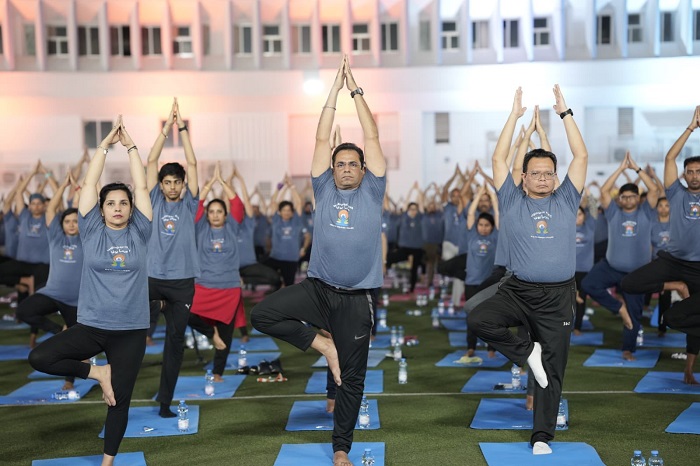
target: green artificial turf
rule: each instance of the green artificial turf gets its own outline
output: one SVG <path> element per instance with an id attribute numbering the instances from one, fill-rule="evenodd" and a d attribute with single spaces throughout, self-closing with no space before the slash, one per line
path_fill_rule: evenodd
<path id="1" fill-rule="evenodd" d="M 455 349 L 449 347 L 446 330 L 432 330 L 429 312 L 419 317 L 405 315 L 405 310 L 416 307 L 411 303 L 392 303 L 389 308 L 389 325 L 404 325 L 407 334 L 419 336 L 420 345 L 403 349 L 409 365 L 409 384 L 397 384 L 397 363 L 387 358 L 377 367 L 384 370 L 384 394 L 371 395 L 378 400 L 381 419 L 381 430 L 355 432 L 355 440 L 386 443 L 386 465 L 485 465 L 478 442 L 524 442 L 529 440 L 530 431 L 472 430 L 469 426 L 482 395 L 459 393 L 476 368 L 437 368 L 434 364 Z M 330 432 L 288 432 L 284 430 L 294 400 L 321 400 L 323 396 L 303 394 L 318 354 L 311 350 L 304 354 L 284 342 L 279 342 L 286 383 L 257 383 L 255 376 L 248 376 L 232 399 L 191 402 L 200 406 L 199 431 L 196 435 L 123 440 L 120 452 L 143 451 L 149 465 L 273 465 L 282 443 L 309 443 L 330 442 Z M 669 466 L 690 466 L 700 464 L 700 436 L 668 434 L 663 430 L 693 402 L 700 401 L 700 397 L 691 395 L 653 395 L 632 393 L 646 369 L 585 368 L 581 365 L 596 348 L 572 345 L 564 385 L 564 396 L 569 400 L 570 429 L 557 434 L 555 441 L 585 442 L 594 447 L 606 465 L 628 465 L 633 450 L 641 449 L 647 457 L 651 449 L 658 449 Z M 79 402 L 57 406 L 1 406 L 0 415 L 4 419 L 0 465 L 30 465 L 32 459 L 38 459 L 99 454 L 103 443 L 97 436 L 103 425 L 106 410 L 97 387 Z M 133 395 L 133 406 L 155 406 L 151 399 L 159 387 L 160 356 L 146 356 Z M 26 361 L 0 361 L 0 396 L 28 383 L 27 375 L 32 371 Z M 604 330 L 604 347 L 618 349 L 621 338 L 620 319 L 598 308 L 592 319 L 597 331 Z M 662 349 L 660 360 L 653 370 L 677 372 L 680 379 L 685 362 L 671 359 L 670 354 L 681 349 Z M 193 350 L 186 349 L 181 375 L 203 375 L 202 366 Z M 0 331 L 0 344 L 25 344 L 29 333 L 25 331 Z M 214 351 L 207 351 L 202 354 L 209 360 Z M 11 312 L 4 304 L 0 313 Z"/>

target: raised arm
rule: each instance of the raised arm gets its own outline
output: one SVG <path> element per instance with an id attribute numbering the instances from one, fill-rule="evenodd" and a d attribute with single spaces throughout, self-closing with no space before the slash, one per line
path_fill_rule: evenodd
<path id="1" fill-rule="evenodd" d="M 71 175 L 69 171 L 64 180 L 57 188 L 50 200 L 47 207 L 45 214 L 45 222 L 47 226 L 50 226 L 53 220 L 56 215 L 63 207 L 63 197 L 65 190 L 71 181 Z"/>
<path id="2" fill-rule="evenodd" d="M 646 201 L 652 208 L 656 208 L 656 207 L 660 193 L 655 181 L 651 176 L 642 169 L 636 163 L 628 152 L 628 167 L 636 172 L 646 186 L 648 191 Z"/>
<path id="3" fill-rule="evenodd" d="M 39 173 L 43 176 L 42 184 L 43 182 L 42 188 L 37 191 L 43 193 L 45 189 L 47 182 L 51 186 L 52 194 L 52 198 L 58 189 L 59 185 L 54 178 L 52 172 L 46 169 L 46 168 L 41 162 L 39 165 Z"/>
<path id="4" fill-rule="evenodd" d="M 98 203 L 98 197 L 97 184 L 103 171 L 106 157 L 109 146 L 119 140 L 119 129 L 121 125 L 121 114 L 109 134 L 105 137 L 96 150 L 88 166 L 84 181 L 78 206 L 80 215 L 85 216 Z"/>
<path id="5" fill-rule="evenodd" d="M 629 155 L 629 151 L 623 160 L 616 170 L 615 170 L 600 188 L 600 205 L 606 210 L 612 200 L 612 191 L 614 188 L 617 180 L 627 167 L 627 160 Z"/>
<path id="6" fill-rule="evenodd" d="M 316 139 L 312 163 L 311 172 L 311 177 L 317 177 L 324 173 L 331 166 L 331 145 L 335 143 L 331 138 L 331 132 L 337 104 L 337 99 L 339 91 L 343 88 L 347 63 L 347 56 L 344 55 L 337 73 L 336 77 L 326 101 L 323 107 L 317 128 L 316 135 Z"/>
<path id="7" fill-rule="evenodd" d="M 516 137 L 515 141 L 512 145 L 508 154 L 506 161 L 507 166 L 511 167 L 512 163 L 514 159 L 520 144 L 524 135 L 524 130 L 521 130 Z"/>
<path id="8" fill-rule="evenodd" d="M 191 142 L 187 125 L 181 115 L 177 98 L 175 98 L 175 115 L 180 139 L 182 140 L 187 164 L 186 172 L 187 178 L 187 185 L 190 192 L 193 197 L 197 197 L 199 190 L 198 179 L 197 162 Z"/>
<path id="9" fill-rule="evenodd" d="M 555 111 L 563 120 L 570 149 L 573 155 L 573 159 L 569 166 L 568 173 L 568 177 L 578 192 L 583 192 L 587 173 L 588 159 L 588 153 L 585 144 L 578 128 L 573 118 L 573 114 L 566 104 L 562 93 L 557 83 L 553 90 L 555 97 L 555 104 L 553 107 Z"/>
<path id="10" fill-rule="evenodd" d="M 441 194 L 441 199 L 442 203 L 447 203 L 450 198 L 450 188 L 455 179 L 461 174 L 459 167 L 459 163 L 455 166 L 455 170 L 450 178 L 448 179 L 443 187 Z"/>
<path id="11" fill-rule="evenodd" d="M 545 150 L 551 152 L 551 146 L 548 139 L 544 128 L 541 123 L 539 111 L 539 107 L 537 105 L 535 113 L 535 131 L 537 132 L 540 142 L 540 147 Z"/>
<path id="12" fill-rule="evenodd" d="M 685 145 L 691 133 L 700 126 L 700 105 L 695 107 L 695 110 L 691 122 L 671 147 L 665 157 L 664 176 L 664 184 L 667 189 L 679 178 L 676 160 L 681 151 Z"/>
<path id="13" fill-rule="evenodd" d="M 221 176 L 220 162 L 217 162 L 215 170 L 214 177 L 220 184 L 226 197 L 229 201 L 234 199 L 238 196 L 235 191 L 231 185 L 225 181 L 222 175 Z"/>
<path id="14" fill-rule="evenodd" d="M 147 160 L 147 188 L 149 192 L 158 184 L 158 162 L 168 134 L 171 132 L 176 116 L 177 102 L 175 98 L 174 98 L 170 112 L 164 126 L 159 133 L 152 147 Z"/>
<path id="15" fill-rule="evenodd" d="M 357 114 L 363 131 L 364 139 L 364 151 L 366 168 L 378 177 L 384 177 L 386 170 L 386 162 L 380 145 L 377 127 L 370 110 L 365 100 L 363 93 L 354 93 L 354 98 Z M 346 58 L 346 82 L 347 88 L 351 93 L 360 89 L 355 80 Z"/>
<path id="16" fill-rule="evenodd" d="M 253 209 L 244 179 L 240 173 L 234 165 L 233 178 L 239 181 L 238 182 L 240 187 L 239 191 L 241 199 L 244 206 L 245 212 L 247 217 L 253 217 Z"/>
<path id="17" fill-rule="evenodd" d="M 126 130 L 122 120 L 121 120 L 118 134 L 121 144 L 126 148 L 129 159 L 130 170 L 132 178 L 133 190 L 135 207 L 150 221 L 152 218 L 152 207 L 144 167 L 136 146 Z"/>
<path id="18" fill-rule="evenodd" d="M 467 213 L 467 229 L 471 229 L 474 225 L 476 221 L 476 215 L 475 215 L 478 204 L 478 202 L 472 202 L 469 206 Z M 478 199 L 484 194 L 485 190 L 485 184 L 481 184 L 483 185 L 479 185 L 476 195 L 476 199 Z"/>
<path id="19" fill-rule="evenodd" d="M 499 213 L 498 200 L 495 191 L 490 188 L 486 185 L 486 191 L 491 200 L 492 207 L 494 214 L 494 220 L 495 228 L 499 230 Z"/>
<path id="20" fill-rule="evenodd" d="M 15 196 L 20 186 L 24 182 L 24 178 L 21 174 L 18 178 L 17 182 L 9 192 L 3 201 L 3 215 L 7 215 L 10 211 L 15 202 Z"/>
<path id="21" fill-rule="evenodd" d="M 291 194 L 291 198 L 294 210 L 298 216 L 301 216 L 303 211 L 303 202 L 297 190 L 295 185 L 289 179 L 289 190 Z"/>
<path id="22" fill-rule="evenodd" d="M 518 119 L 524 114 L 526 108 L 522 106 L 522 90 L 519 86 L 515 93 L 511 112 L 502 130 L 496 145 L 492 159 L 494 186 L 496 190 L 500 189 L 507 177 L 509 171 L 509 167 L 506 163 L 510 146 Z"/>
<path id="23" fill-rule="evenodd" d="M 15 215 L 19 216 L 25 208 L 25 204 L 24 193 L 33 177 L 38 173 L 41 162 L 38 161 L 32 173 L 25 178 L 21 180 L 15 192 L 14 203 L 14 207 Z"/>

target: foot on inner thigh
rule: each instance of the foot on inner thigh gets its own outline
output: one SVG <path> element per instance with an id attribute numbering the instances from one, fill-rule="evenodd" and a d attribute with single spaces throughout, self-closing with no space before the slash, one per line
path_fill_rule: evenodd
<path id="1" fill-rule="evenodd" d="M 551 448 L 548 444 L 544 442 L 538 441 L 533 446 L 533 455 L 540 455 L 549 454 L 553 453 Z"/>
<path id="2" fill-rule="evenodd" d="M 110 406 L 116 406 L 116 401 L 111 381 L 111 364 L 107 364 L 103 366 L 93 365 L 95 366 L 90 366 L 90 371 L 88 377 L 98 381 L 102 389 L 104 401 Z"/>
<path id="3" fill-rule="evenodd" d="M 633 329 L 633 324 L 629 313 L 627 309 L 625 304 L 623 303 L 619 311 L 619 314 L 625 327 L 630 330 Z"/>
<path id="4" fill-rule="evenodd" d="M 532 395 L 527 395 L 526 398 L 526 405 L 525 403 L 526 410 L 531 411 L 533 410 L 534 406 L 534 396 Z"/>
<path id="5" fill-rule="evenodd" d="M 544 369 L 542 362 L 542 351 L 541 346 L 539 342 L 534 342 L 534 346 L 532 352 L 528 357 L 527 362 L 537 382 L 542 388 L 546 388 L 548 386 L 548 382 L 547 375 Z"/>
<path id="6" fill-rule="evenodd" d="M 214 346 L 217 350 L 224 350 L 226 349 L 226 345 L 222 339 L 221 338 L 218 331 L 215 326 L 214 330 L 214 334 L 212 339 Z"/>
<path id="7" fill-rule="evenodd" d="M 342 451 L 338 451 L 334 453 L 333 464 L 335 466 L 353 466 L 353 464 L 350 460 L 346 452 Z"/>
<path id="8" fill-rule="evenodd" d="M 635 361 L 637 360 L 633 353 L 630 351 L 624 351 L 623 350 L 622 355 L 623 360 L 628 361 Z"/>
<path id="9" fill-rule="evenodd" d="M 334 412 L 335 404 L 335 399 L 327 399 L 326 402 L 326 412 L 328 413 L 332 413 Z"/>
<path id="10" fill-rule="evenodd" d="M 311 347 L 315 349 L 325 356 L 328 364 L 328 367 L 333 375 L 334 380 L 339 387 L 342 383 L 340 376 L 341 373 L 339 365 L 337 350 L 332 340 L 317 334 L 312 342 Z"/>

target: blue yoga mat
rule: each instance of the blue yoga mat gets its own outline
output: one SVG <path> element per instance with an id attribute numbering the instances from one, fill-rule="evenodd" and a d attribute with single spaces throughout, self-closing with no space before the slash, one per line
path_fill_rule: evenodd
<path id="1" fill-rule="evenodd" d="M 571 346 L 603 346 L 603 332 L 584 332 L 580 335 L 571 334 Z"/>
<path id="2" fill-rule="evenodd" d="M 386 350 L 380 349 L 369 349 L 367 367 L 377 367 L 383 360 L 386 356 Z M 318 368 L 323 368 L 327 367 L 327 361 L 324 356 L 320 356 L 318 360 L 311 367 Z"/>
<path id="3" fill-rule="evenodd" d="M 207 396 L 204 392 L 205 382 L 204 376 L 179 376 L 173 397 L 173 400 L 187 400 L 218 399 L 229 398 L 233 396 L 246 377 L 247 376 L 235 374 L 236 375 L 226 375 L 223 382 L 215 383 L 215 394 L 211 396 Z M 152 399 L 156 399 L 157 393 Z"/>
<path id="4" fill-rule="evenodd" d="M 247 343 L 241 343 L 241 338 L 233 338 L 231 345 L 231 353 L 238 353 L 242 344 L 248 352 L 253 351 L 279 351 L 279 348 L 272 337 L 264 336 L 266 337 L 259 337 L 251 338 Z"/>
<path id="5" fill-rule="evenodd" d="M 585 318 L 582 322 L 582 324 L 581 329 L 585 331 L 590 331 L 594 329 L 594 327 L 591 321 L 586 319 Z"/>
<path id="6" fill-rule="evenodd" d="M 157 325 L 152 336 L 153 339 L 164 339 L 166 335 L 166 326 L 164 325 Z M 190 327 L 186 327 L 186 334 L 190 332 Z"/>
<path id="7" fill-rule="evenodd" d="M 326 444 L 283 444 L 276 460 L 273 466 L 328 466 L 332 464 L 333 454 L 333 450 L 331 442 Z M 349 458 L 352 463 L 356 465 L 362 465 L 361 458 L 364 452 L 365 448 L 371 448 L 374 459 L 374 466 L 385 466 L 385 444 L 382 442 L 353 442 L 352 449 L 349 454 Z"/>
<path id="8" fill-rule="evenodd" d="M 675 332 L 667 332 L 664 337 L 660 337 L 654 332 L 645 332 L 643 340 L 643 347 L 656 347 L 679 348 L 686 349 L 686 334 Z"/>
<path id="9" fill-rule="evenodd" d="M 464 364 L 455 362 L 467 353 L 463 350 L 458 350 L 449 354 L 435 364 L 438 367 L 459 367 L 463 368 L 468 367 L 485 367 L 494 368 L 503 366 L 508 360 L 501 354 L 497 352 L 496 353 L 495 357 L 489 359 L 487 351 L 476 351 L 474 354 L 482 359 L 481 363 Z"/>
<path id="10" fill-rule="evenodd" d="M 35 370 L 27 376 L 30 379 L 65 379 L 61 376 L 52 375 L 41 372 Z M 106 365 L 107 361 L 103 358 L 98 358 L 96 361 L 98 366 Z"/>
<path id="11" fill-rule="evenodd" d="M 155 355 L 162 354 L 164 349 L 164 341 L 157 340 L 155 341 L 154 341 L 152 345 L 147 345 L 145 349 L 145 354 L 150 355 Z"/>
<path id="12" fill-rule="evenodd" d="M 671 372 L 649 371 L 639 382 L 633 391 L 640 393 L 687 394 L 700 395 L 700 386 L 696 385 L 690 385 L 683 382 L 683 372 Z M 700 373 L 695 373 L 695 378 L 700 380 Z"/>
<path id="13" fill-rule="evenodd" d="M 100 466 L 102 463 L 103 455 L 95 455 L 91 456 L 75 457 L 38 460 L 32 460 L 32 466 Z M 128 453 L 118 453 L 114 461 L 114 466 L 147 466 L 143 452 L 130 452 Z"/>
<path id="14" fill-rule="evenodd" d="M 439 319 L 442 326 L 446 329 L 450 331 L 467 331 L 467 326 L 466 319 L 445 319 L 444 317 Z"/>
<path id="15" fill-rule="evenodd" d="M 187 432 L 180 432 L 178 429 L 178 417 L 166 418 L 161 418 L 158 413 L 160 407 L 130 407 L 128 415 L 128 425 L 124 437 L 131 438 L 140 438 L 170 436 L 192 435 L 198 433 L 199 417 L 199 406 L 195 405 L 188 405 L 189 428 Z M 104 438 L 104 426 L 99 434 L 99 438 Z"/>
<path id="16" fill-rule="evenodd" d="M 310 378 L 305 389 L 305 393 L 310 394 L 326 394 L 327 371 L 315 371 Z M 383 393 L 383 370 L 368 370 L 366 374 L 364 393 L 366 394 L 375 393 Z"/>
<path id="17" fill-rule="evenodd" d="M 28 357 L 28 355 L 31 350 L 28 345 L 0 345 L 0 361 L 19 360 L 26 360 Z"/>
<path id="18" fill-rule="evenodd" d="M 515 465 L 522 466 L 558 466 L 567 465 L 588 466 L 605 466 L 595 449 L 586 443 L 578 442 L 551 442 L 552 453 L 547 455 L 533 455 L 528 442 L 506 443 L 488 443 L 480 442 L 479 445 L 486 461 L 489 466 Z"/>
<path id="19" fill-rule="evenodd" d="M 653 368 L 656 364 L 660 355 L 660 351 L 656 350 L 637 350 L 633 355 L 638 359 L 635 361 L 626 361 L 622 359 L 622 351 L 609 349 L 597 349 L 582 365 L 586 367 L 613 367 L 636 368 Z"/>
<path id="20" fill-rule="evenodd" d="M 667 427 L 665 431 L 671 433 L 700 434 L 700 422 L 697 421 L 700 419 L 700 402 L 693 402 L 690 407 L 685 410 Z"/>
<path id="21" fill-rule="evenodd" d="M 454 314 L 451 315 L 447 313 L 447 309 L 442 313 L 444 314 L 439 314 L 439 318 L 442 319 L 466 319 L 467 317 L 467 313 L 463 310 L 457 310 L 456 308 Z M 433 310 L 431 311 L 437 313 L 439 308 L 435 307 L 431 309 Z"/>
<path id="22" fill-rule="evenodd" d="M 60 380 L 45 380 L 30 382 L 5 396 L 0 396 L 0 405 L 27 404 L 62 403 L 72 403 L 79 400 L 56 400 L 50 397 L 56 392 L 60 391 L 63 384 Z M 90 379 L 83 380 L 77 378 L 74 383 L 75 390 L 79 392 L 81 397 L 84 397 L 94 386 L 99 385 L 97 381 Z"/>
<path id="23" fill-rule="evenodd" d="M 390 348 L 391 338 L 390 334 L 379 334 L 375 336 L 375 340 L 370 342 L 370 348 L 379 349 L 383 349 Z"/>
<path id="24" fill-rule="evenodd" d="M 264 360 L 269 362 L 279 358 L 282 354 L 279 352 L 249 352 L 246 357 L 248 366 L 259 365 Z M 225 369 L 226 370 L 236 371 L 238 368 L 238 354 L 232 354 L 229 355 Z M 208 363 L 204 366 L 204 370 L 213 369 L 213 361 Z"/>
<path id="25" fill-rule="evenodd" d="M 326 413 L 326 400 L 318 401 L 295 401 L 291 409 L 286 429 L 288 431 L 328 431 L 333 430 L 333 413 Z M 356 423 L 355 430 L 376 430 L 380 428 L 380 421 L 377 400 L 369 399 L 370 428 L 362 429 Z"/>
<path id="26" fill-rule="evenodd" d="M 467 347 L 467 331 L 450 331 L 448 335 L 450 346 L 455 347 Z M 486 345 L 481 339 L 477 339 L 477 347 L 485 347 Z"/>
<path id="27" fill-rule="evenodd" d="M 0 319 L 0 330 L 16 330 L 29 329 L 28 325 L 22 322 L 17 322 L 14 320 L 8 320 Z"/>
<path id="28" fill-rule="evenodd" d="M 263 336 L 266 335 L 256 329 L 254 327 L 250 333 L 253 336 Z"/>
<path id="29" fill-rule="evenodd" d="M 521 398 L 483 398 L 480 402 L 470 427 L 474 429 L 509 430 L 529 430 L 533 428 L 533 411 L 528 411 L 525 407 L 525 400 Z M 563 400 L 565 412 L 569 420 L 568 400 Z M 568 426 L 563 428 L 558 428 L 555 430 L 568 430 Z"/>
<path id="30" fill-rule="evenodd" d="M 477 371 L 466 383 L 461 390 L 462 393 L 479 393 L 502 394 L 526 394 L 527 377 L 521 377 L 521 388 L 516 390 L 508 389 L 495 389 L 496 384 L 502 383 L 507 384 L 511 384 L 511 375 L 510 371 Z"/>
<path id="31" fill-rule="evenodd" d="M 657 303 L 652 313 L 652 315 L 650 319 L 650 325 L 653 327 L 657 328 L 659 324 L 659 308 Z"/>

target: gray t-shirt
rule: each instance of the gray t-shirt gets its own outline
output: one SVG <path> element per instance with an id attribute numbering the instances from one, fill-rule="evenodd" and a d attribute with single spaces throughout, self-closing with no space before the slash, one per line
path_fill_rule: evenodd
<path id="1" fill-rule="evenodd" d="M 455 245 L 458 245 L 460 232 L 459 228 L 460 224 L 460 217 L 462 213 L 457 211 L 457 206 L 450 202 L 445 204 L 443 211 L 444 235 L 444 240 L 450 242 Z"/>
<path id="2" fill-rule="evenodd" d="M 80 235 L 83 244 L 84 258 L 78 305 L 78 322 L 85 325 L 107 330 L 132 330 L 149 328 L 150 322 L 147 263 L 147 249 L 152 227 L 151 223 L 135 206 L 127 227 L 120 230 L 114 230 L 107 227 L 102 219 L 98 203 L 84 216 L 78 215 Z"/>
<path id="3" fill-rule="evenodd" d="M 256 246 L 265 247 L 270 237 L 270 223 L 267 217 L 263 215 L 258 215 L 254 217 L 255 224 L 254 235 L 254 245 Z"/>
<path id="4" fill-rule="evenodd" d="M 422 217 L 423 237 L 423 242 L 430 244 L 441 244 L 444 237 L 444 225 L 443 214 L 440 212 L 434 212 L 432 213 L 427 213 Z"/>
<path id="5" fill-rule="evenodd" d="M 588 211 L 587 211 L 584 223 L 580 226 L 576 226 L 576 272 L 589 272 L 593 266 L 594 262 L 594 236 L 596 221 Z"/>
<path id="6" fill-rule="evenodd" d="M 386 177 L 378 177 L 368 170 L 358 188 L 351 190 L 341 190 L 336 187 L 330 168 L 318 177 L 312 178 L 312 182 L 316 204 L 316 218 L 308 276 L 319 279 L 333 286 L 349 289 L 369 289 L 381 287 L 383 283 L 382 267 L 381 225 L 382 221 L 382 204 L 386 186 Z"/>
<path id="7" fill-rule="evenodd" d="M 417 213 L 415 217 L 411 218 L 407 213 L 404 213 L 401 218 L 398 236 L 398 246 L 404 248 L 411 248 L 418 249 L 422 248 L 423 242 L 422 213 Z"/>
<path id="8" fill-rule="evenodd" d="M 508 258 L 507 263 L 512 269 L 515 276 L 523 281 L 542 283 L 554 283 L 571 279 L 575 272 L 575 249 L 576 217 L 581 195 L 567 176 L 559 188 L 546 198 L 535 199 L 528 196 L 514 184 L 510 172 L 498 192 L 501 231 L 499 240 L 508 242 Z"/>
<path id="9" fill-rule="evenodd" d="M 212 228 L 204 215 L 196 224 L 197 248 L 200 256 L 201 272 L 200 276 L 195 279 L 195 283 L 204 287 L 220 289 L 237 288 L 241 286 L 239 270 L 238 234 L 239 226 L 230 211 L 222 228 Z"/>
<path id="10" fill-rule="evenodd" d="M 29 209 L 25 208 L 18 217 L 18 239 L 16 259 L 20 261 L 36 264 L 41 263 L 46 264 L 50 263 L 49 245 L 48 241 L 47 228 L 43 213 L 38 219 L 32 216 Z"/>
<path id="11" fill-rule="evenodd" d="M 644 201 L 634 212 L 623 212 L 613 200 L 604 212 L 608 222 L 608 244 L 606 254 L 606 258 L 611 267 L 621 272 L 629 273 L 651 261 L 651 233 L 652 219 L 656 216 L 656 212 L 650 207 L 648 203 Z"/>
<path id="12" fill-rule="evenodd" d="M 16 258 L 18 243 L 18 219 L 11 211 L 4 215 L 4 225 L 3 225 L 5 233 L 5 256 L 15 259 Z"/>
<path id="13" fill-rule="evenodd" d="M 237 238 L 237 242 L 240 261 L 240 268 L 242 268 L 253 264 L 257 262 L 253 238 L 255 226 L 255 221 L 252 217 L 244 216 L 242 223 L 239 224 L 239 232 Z"/>
<path id="14" fill-rule="evenodd" d="M 70 236 L 65 234 L 61 224 L 61 216 L 56 215 L 49 227 L 48 234 L 50 249 L 50 267 L 48 279 L 45 287 L 36 291 L 53 299 L 71 306 L 77 306 L 83 265 L 83 250 L 80 235 Z"/>
<path id="15" fill-rule="evenodd" d="M 298 261 L 300 249 L 302 243 L 303 235 L 306 231 L 300 216 L 294 213 L 292 218 L 286 221 L 277 213 L 273 216 L 272 223 L 272 246 L 270 256 L 271 258 L 282 261 Z"/>
<path id="16" fill-rule="evenodd" d="M 184 198 L 177 202 L 167 202 L 159 187 L 155 186 L 150 193 L 153 211 L 152 233 L 150 237 L 149 247 L 148 276 L 159 279 L 171 280 L 191 278 L 199 276 L 200 269 L 195 240 L 195 216 L 198 206 L 198 199 L 192 196 L 189 189 L 185 188 Z"/>
<path id="17" fill-rule="evenodd" d="M 499 231 L 494 228 L 488 236 L 479 235 L 476 223 L 467 232 L 468 244 L 465 285 L 479 285 L 490 276 L 493 268 L 497 247 Z"/>
<path id="18" fill-rule="evenodd" d="M 666 222 L 660 222 L 657 216 L 656 218 L 652 219 L 652 230 L 651 234 L 652 248 L 652 257 L 656 258 L 659 251 L 667 251 L 670 237 L 670 221 Z"/>
<path id="19" fill-rule="evenodd" d="M 671 216 L 670 221 L 670 237 L 668 247 L 668 252 L 675 257 L 682 260 L 695 262 L 700 261 L 700 226 L 700 194 L 690 193 L 677 179 L 665 192 L 670 205 Z"/>

